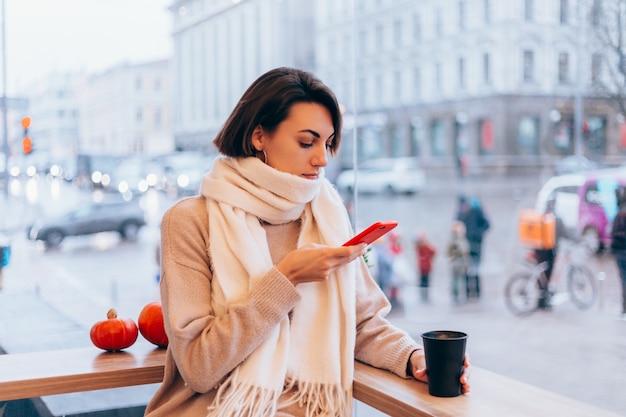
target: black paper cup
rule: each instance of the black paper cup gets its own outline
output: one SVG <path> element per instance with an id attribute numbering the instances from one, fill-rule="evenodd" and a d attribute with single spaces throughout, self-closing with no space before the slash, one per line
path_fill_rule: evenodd
<path id="1" fill-rule="evenodd" d="M 463 369 L 466 345 L 467 334 L 459 331 L 439 330 L 435 331 L 430 331 L 422 334 L 427 371 L 429 395 L 441 397 L 454 397 L 462 394 L 460 379 Z"/>

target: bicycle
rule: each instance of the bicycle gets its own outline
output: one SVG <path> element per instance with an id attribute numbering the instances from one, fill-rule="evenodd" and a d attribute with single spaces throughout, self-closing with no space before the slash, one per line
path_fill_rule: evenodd
<path id="1" fill-rule="evenodd" d="M 545 287 L 550 295 L 552 305 L 556 305 L 568 300 L 581 310 L 589 309 L 595 302 L 597 297 L 596 281 L 591 270 L 581 263 L 582 256 L 579 251 L 589 252 L 582 246 L 568 242 L 563 242 L 560 246 L 559 251 L 555 257 L 552 277 L 546 286 L 547 279 L 545 273 L 547 266 L 547 262 L 537 263 L 536 259 L 526 256 L 527 266 L 524 270 L 515 272 L 507 282 L 505 288 L 505 298 L 507 307 L 513 314 L 521 316 L 530 314 L 539 308 L 539 300 Z M 564 273 L 567 277 L 566 290 L 561 289 L 559 282 Z"/>

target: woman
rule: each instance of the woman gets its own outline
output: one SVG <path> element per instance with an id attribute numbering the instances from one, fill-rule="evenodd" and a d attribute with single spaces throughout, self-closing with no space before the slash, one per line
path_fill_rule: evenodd
<path id="1" fill-rule="evenodd" d="M 618 317 L 621 319 L 626 319 L 626 188 L 622 187 L 618 187 L 615 191 L 618 211 L 612 223 L 611 236 L 611 251 L 615 258 L 620 277 L 622 294 L 621 307 L 621 312 Z"/>
<path id="2" fill-rule="evenodd" d="M 390 306 L 372 279 L 362 258 L 366 246 L 341 247 L 352 234 L 346 209 L 334 188 L 323 176 L 329 153 L 334 155 L 340 143 L 341 116 L 335 95 L 313 75 L 297 69 L 277 68 L 261 76 L 246 91 L 214 141 L 221 154 L 201 185 L 201 195 L 179 201 L 165 215 L 162 222 L 162 255 L 161 296 L 169 341 L 164 382 L 147 407 L 146 416 L 351 416 L 353 364 L 355 358 L 405 377 L 427 380 L 423 350 L 406 333 L 390 325 L 384 318 Z M 464 391 L 468 392 L 467 376 L 462 376 Z"/>

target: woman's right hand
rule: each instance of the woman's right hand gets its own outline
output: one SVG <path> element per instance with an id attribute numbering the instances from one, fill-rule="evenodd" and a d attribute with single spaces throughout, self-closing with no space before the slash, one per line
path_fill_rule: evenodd
<path id="1" fill-rule="evenodd" d="M 275 267 L 282 273 L 295 285 L 306 282 L 324 281 L 338 268 L 350 262 L 366 253 L 366 244 L 362 244 L 351 246 L 333 247 L 310 243 L 287 254 Z"/>

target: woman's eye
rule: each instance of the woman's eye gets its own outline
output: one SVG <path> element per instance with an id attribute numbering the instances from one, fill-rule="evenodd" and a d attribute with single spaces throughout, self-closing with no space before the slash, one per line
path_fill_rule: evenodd
<path id="1" fill-rule="evenodd" d="M 300 146 L 304 148 L 309 148 L 313 146 L 313 144 L 311 143 L 306 143 L 302 142 L 301 141 Z"/>

